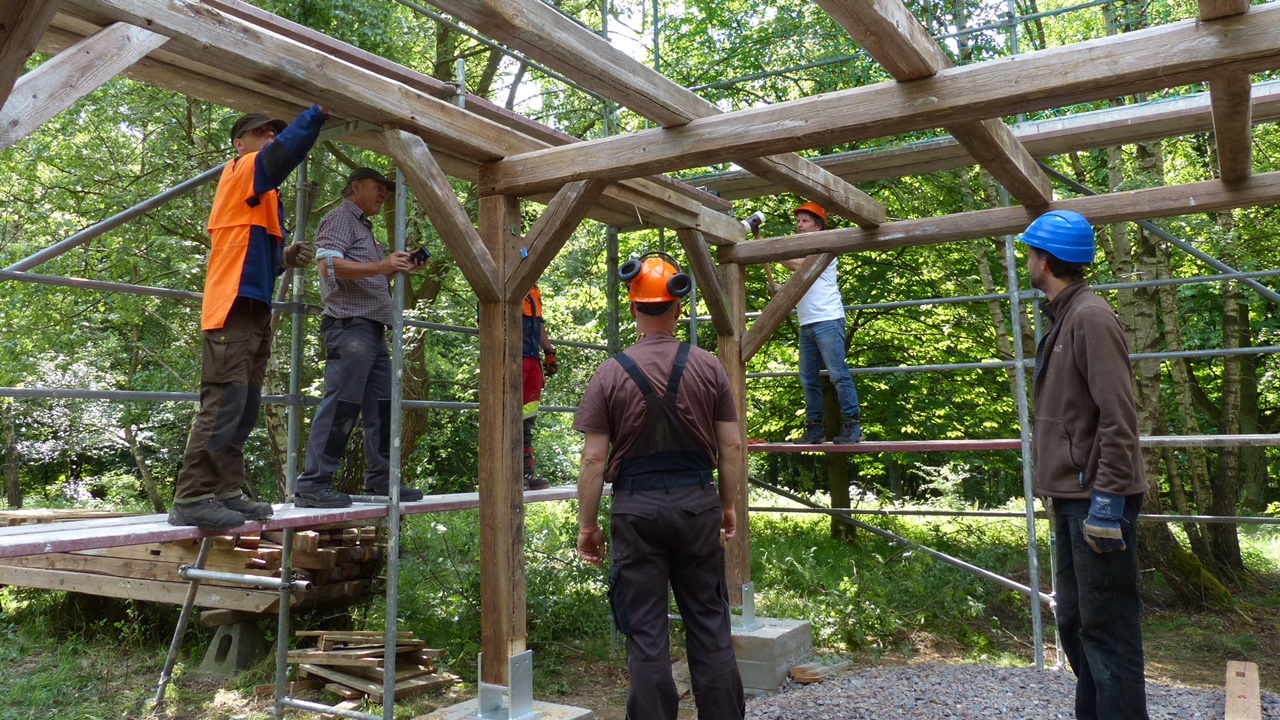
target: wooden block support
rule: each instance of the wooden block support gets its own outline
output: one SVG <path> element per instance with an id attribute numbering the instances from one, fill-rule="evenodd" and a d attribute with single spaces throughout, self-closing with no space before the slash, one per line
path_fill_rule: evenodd
<path id="1" fill-rule="evenodd" d="M 1250 662 L 1228 661 L 1226 672 L 1226 720 L 1262 720 L 1259 677 L 1257 664 Z"/>

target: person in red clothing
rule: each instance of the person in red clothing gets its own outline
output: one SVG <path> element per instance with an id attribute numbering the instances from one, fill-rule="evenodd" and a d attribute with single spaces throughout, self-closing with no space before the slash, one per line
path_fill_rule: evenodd
<path id="1" fill-rule="evenodd" d="M 522 309 L 523 341 L 523 456 L 524 463 L 523 484 L 525 490 L 537 490 L 549 487 L 549 481 L 535 474 L 535 459 L 532 445 L 535 425 L 545 384 L 545 378 L 554 375 L 558 370 L 558 361 L 547 332 L 543 312 L 544 307 L 539 287 L 535 284 L 524 300 Z"/>
<path id="2" fill-rule="evenodd" d="M 290 124 L 255 112 L 240 117 L 231 128 L 231 141 L 237 155 L 226 164 L 219 182 L 208 223 L 211 250 L 202 306 L 203 350 L 199 409 L 192 424 L 182 467 L 176 481 L 175 500 L 167 522 L 221 531 L 273 515 L 271 504 L 251 501 L 241 493 L 246 474 L 242 448 L 257 420 L 263 381 L 271 347 L 270 316 L 276 278 L 287 268 L 303 267 L 314 258 L 314 248 L 301 242 L 285 246 L 279 187 L 307 156 L 328 116 L 321 106 L 312 106 Z"/>

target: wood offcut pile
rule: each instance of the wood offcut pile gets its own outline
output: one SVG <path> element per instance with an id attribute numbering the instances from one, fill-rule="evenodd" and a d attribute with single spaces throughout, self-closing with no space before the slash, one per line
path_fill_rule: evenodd
<path id="1" fill-rule="evenodd" d="M 295 634 L 302 638 L 315 638 L 316 646 L 288 651 L 288 662 L 297 666 L 297 676 L 300 682 L 315 681 L 315 685 L 342 697 L 356 707 L 366 699 L 375 704 L 383 704 L 383 676 L 385 664 L 385 633 L 381 631 L 300 631 Z M 443 654 L 443 650 L 427 648 L 423 640 L 415 638 L 412 632 L 399 632 L 397 636 L 395 667 L 395 699 L 399 700 L 450 685 L 458 681 L 458 677 L 435 667 L 435 660 Z"/>
<path id="2" fill-rule="evenodd" d="M 103 596 L 176 604 L 184 603 L 189 583 L 179 578 L 179 567 L 196 563 L 200 540 L 182 541 L 0 559 L 0 585 L 62 590 Z M 313 583 L 307 591 L 293 594 L 292 608 L 350 605 L 367 597 L 373 579 L 382 573 L 384 548 L 379 529 L 361 521 L 329 525 L 294 533 L 292 560 L 293 576 Z M 248 575 L 280 577 L 283 530 L 217 536 L 204 568 L 208 570 Z M 202 580 L 195 605 L 254 613 L 275 613 L 280 595 L 274 590 L 246 588 Z M 102 517 L 90 511 L 41 511 L 26 518 L 27 513 L 10 512 L 0 515 L 0 521 L 10 525 Z"/>

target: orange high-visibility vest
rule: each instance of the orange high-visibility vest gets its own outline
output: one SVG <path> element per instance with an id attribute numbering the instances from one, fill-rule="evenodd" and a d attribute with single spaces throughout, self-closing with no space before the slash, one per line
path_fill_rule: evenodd
<path id="1" fill-rule="evenodd" d="M 274 189 L 261 195 L 253 193 L 257 153 L 253 152 L 233 159 L 224 168 L 213 203 L 207 229 L 211 236 L 212 244 L 202 306 L 202 330 L 214 330 L 222 327 L 239 291 L 250 239 L 250 231 L 253 226 L 263 227 L 278 245 L 283 243 L 283 233 L 280 222 L 279 191 Z"/>

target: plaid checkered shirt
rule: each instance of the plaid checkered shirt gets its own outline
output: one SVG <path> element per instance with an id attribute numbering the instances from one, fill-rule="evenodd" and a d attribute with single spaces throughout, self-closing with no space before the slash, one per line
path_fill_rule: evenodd
<path id="1" fill-rule="evenodd" d="M 357 205 L 349 199 L 345 200 L 322 219 L 317 234 L 317 257 L 319 262 L 326 265 L 327 277 L 321 272 L 320 283 L 324 307 L 323 314 L 338 318 L 362 317 L 380 322 L 390 327 L 393 321 L 393 304 L 390 289 L 390 275 L 378 275 L 357 279 L 337 280 L 332 261 L 335 257 L 357 262 L 379 262 L 387 255 L 386 250 L 374 235 L 371 222 Z"/>

